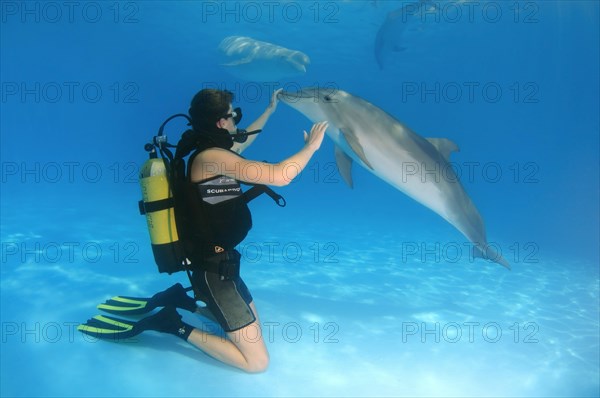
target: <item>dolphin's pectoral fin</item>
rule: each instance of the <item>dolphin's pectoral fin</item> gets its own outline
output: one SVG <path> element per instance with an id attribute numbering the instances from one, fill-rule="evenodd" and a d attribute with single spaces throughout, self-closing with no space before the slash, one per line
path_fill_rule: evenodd
<path id="1" fill-rule="evenodd" d="M 374 170 L 370 163 L 367 159 L 363 149 L 355 134 L 352 133 L 352 130 L 348 129 L 340 129 L 340 131 L 349 145 L 357 156 L 361 159 L 364 164 L 372 170 Z"/>
<path id="2" fill-rule="evenodd" d="M 353 188 L 353 182 L 351 172 L 352 162 L 353 164 L 352 158 L 350 157 L 342 150 L 336 144 L 335 149 L 335 157 L 338 170 L 343 179 L 347 184 L 351 188 Z"/>
<path id="3" fill-rule="evenodd" d="M 452 141 L 448 139 L 444 138 L 426 138 L 438 151 L 448 162 L 452 152 L 456 152 L 460 151 L 459 147 Z"/>

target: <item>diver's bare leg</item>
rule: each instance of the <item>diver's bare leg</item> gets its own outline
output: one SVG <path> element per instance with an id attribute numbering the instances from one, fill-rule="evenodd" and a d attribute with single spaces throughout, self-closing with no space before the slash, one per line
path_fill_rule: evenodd
<path id="1" fill-rule="evenodd" d="M 263 337 L 257 310 L 253 302 L 250 306 L 256 318 L 256 321 L 245 327 L 236 331 L 227 333 L 227 338 L 220 337 L 197 329 L 193 330 L 187 341 L 214 358 L 232 366 L 236 367 L 250 373 L 256 373 L 265 371 L 269 363 L 269 355 Z"/>

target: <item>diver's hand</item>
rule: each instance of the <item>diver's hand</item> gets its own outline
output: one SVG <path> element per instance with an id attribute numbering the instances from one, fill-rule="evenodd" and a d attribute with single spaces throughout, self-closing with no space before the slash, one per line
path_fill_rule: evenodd
<path id="1" fill-rule="evenodd" d="M 309 135 L 305 130 L 304 132 L 305 146 L 315 151 L 319 149 L 321 145 L 324 138 L 324 134 L 328 126 L 328 121 L 324 121 L 313 124 Z"/>
<path id="2" fill-rule="evenodd" d="M 283 91 L 283 87 L 279 89 L 275 90 L 272 95 L 270 102 L 267 108 L 267 111 L 269 111 L 272 113 L 276 110 L 278 102 L 279 102 L 278 95 L 279 93 Z"/>

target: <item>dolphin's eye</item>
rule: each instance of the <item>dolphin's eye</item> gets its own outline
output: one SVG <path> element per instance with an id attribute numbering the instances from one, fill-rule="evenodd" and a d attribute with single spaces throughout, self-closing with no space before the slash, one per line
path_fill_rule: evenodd
<path id="1" fill-rule="evenodd" d="M 331 101 L 331 97 L 328 95 L 327 95 L 323 98 L 327 101 Z"/>

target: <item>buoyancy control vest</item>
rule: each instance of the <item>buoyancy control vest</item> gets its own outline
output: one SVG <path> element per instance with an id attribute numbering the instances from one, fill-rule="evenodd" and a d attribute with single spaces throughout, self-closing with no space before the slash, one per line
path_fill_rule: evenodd
<path id="1" fill-rule="evenodd" d="M 193 264 L 199 264 L 205 258 L 220 252 L 234 249 L 245 238 L 252 227 L 252 220 L 250 211 L 247 205 L 248 201 L 239 182 L 230 177 L 220 175 L 202 181 L 192 182 L 190 176 L 190 167 L 195 157 L 202 151 L 197 151 L 189 158 L 187 183 L 185 185 L 185 219 L 181 221 L 182 227 L 186 229 L 185 234 L 188 238 L 186 242 L 186 251 Z"/>
<path id="2" fill-rule="evenodd" d="M 190 179 L 190 171 L 193 160 L 201 152 L 210 148 L 230 149 L 234 142 L 225 140 L 227 132 L 197 132 L 191 129 L 184 133 L 177 146 L 170 145 L 163 133 L 165 125 L 174 118 L 180 116 L 187 118 L 191 122 L 186 114 L 178 114 L 169 118 L 161 125 L 158 135 L 145 147 L 149 154 L 149 160 L 141 167 L 140 180 L 142 199 L 139 203 L 140 213 L 146 216 L 155 261 L 160 272 L 172 273 L 180 271 L 201 268 L 204 260 L 219 253 L 230 251 L 244 239 L 252 226 L 252 219 L 247 203 L 261 194 L 266 193 L 281 207 L 285 206 L 285 199 L 264 185 L 255 185 L 243 193 L 239 182 L 226 176 L 219 176 L 203 181 L 193 183 Z M 186 168 L 185 158 L 193 151 Z M 169 148 L 176 148 L 175 157 Z M 243 137 L 251 134 L 243 132 Z"/>

